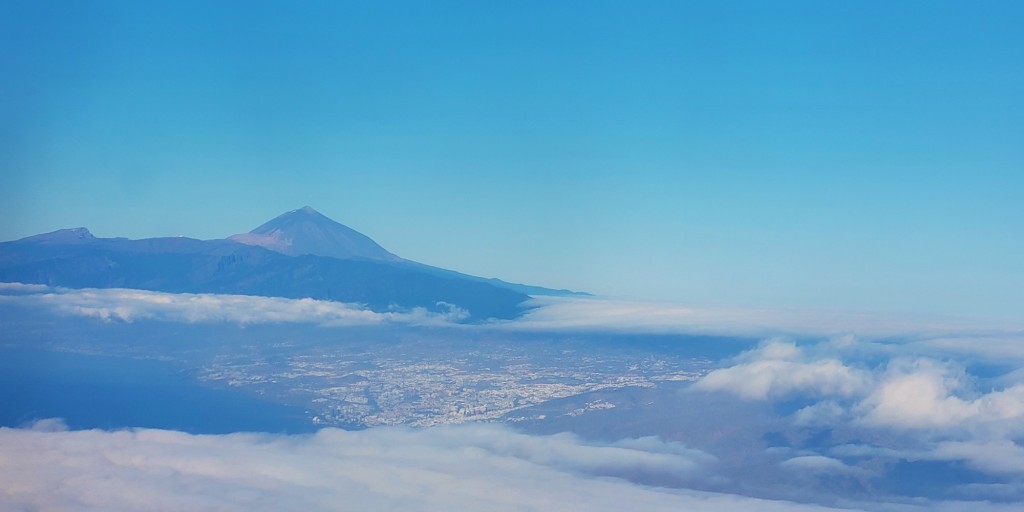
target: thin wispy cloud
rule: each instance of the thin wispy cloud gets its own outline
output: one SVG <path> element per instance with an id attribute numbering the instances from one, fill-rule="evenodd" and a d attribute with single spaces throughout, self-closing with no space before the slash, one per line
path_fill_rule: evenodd
<path id="1" fill-rule="evenodd" d="M 867 473 L 863 469 L 847 465 L 840 460 L 834 458 L 817 455 L 806 455 L 790 458 L 779 464 L 780 467 L 786 470 L 801 472 L 826 473 L 854 474 Z"/>
<path id="2" fill-rule="evenodd" d="M 535 297 L 529 304 L 534 307 L 517 320 L 507 323 L 507 327 L 521 329 L 686 334 L 710 334 L 767 337 L 779 335 L 803 335 L 837 337 L 853 334 L 863 337 L 901 337 L 913 339 L 923 336 L 931 338 L 947 335 L 953 338 L 963 335 L 1004 337 L 1013 333 L 1024 339 L 1024 325 L 938 317 L 917 317 L 878 313 L 786 308 L 742 308 L 687 305 L 662 302 L 632 301 L 598 298 Z"/>

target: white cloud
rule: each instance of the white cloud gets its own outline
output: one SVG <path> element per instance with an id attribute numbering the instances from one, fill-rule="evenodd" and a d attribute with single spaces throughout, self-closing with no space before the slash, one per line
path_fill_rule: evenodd
<path id="1" fill-rule="evenodd" d="M 327 429 L 310 436 L 283 436 L 260 434 L 196 435 L 160 430 L 43 432 L 31 430 L 0 429 L 0 508 L 7 510 L 151 511 L 156 510 L 339 510 L 485 510 L 604 510 L 805 511 L 828 510 L 823 507 L 688 490 L 649 487 L 611 476 L 629 476 L 639 471 L 675 476 L 697 472 L 706 459 L 696 452 L 650 439 L 601 445 L 586 443 L 571 435 L 527 436 L 491 424 L 416 430 L 384 428 L 355 432 Z"/>
<path id="2" fill-rule="evenodd" d="M 820 396 L 843 395 L 853 394 L 864 386 L 865 380 L 858 372 L 847 367 L 837 360 L 827 360 L 808 363 L 774 360 L 768 360 L 743 364 L 711 372 L 695 384 L 695 388 L 708 391 L 730 391 L 744 398 L 755 399 L 780 398 L 794 393 Z"/>
<path id="3" fill-rule="evenodd" d="M 961 386 L 962 375 L 955 375 L 950 367 L 927 359 L 919 359 L 914 361 L 894 361 L 873 391 L 859 406 L 866 411 L 862 420 L 866 425 L 881 426 L 894 426 L 910 428 L 930 428 L 957 424 L 973 414 L 971 404 L 951 394 L 955 390 Z"/>
<path id="4" fill-rule="evenodd" d="M 834 458 L 818 455 L 805 455 L 791 458 L 780 463 L 779 466 L 787 470 L 800 472 L 823 473 L 835 473 L 857 475 L 863 474 L 864 471 L 854 466 L 850 466 L 839 460 Z"/>
<path id="5" fill-rule="evenodd" d="M 930 359 L 918 359 L 913 361 L 899 360 L 893 361 L 872 392 L 857 407 L 863 411 L 862 421 L 865 425 L 918 429 L 989 431 L 1003 429 L 1024 430 L 1017 426 L 1024 417 L 1024 384 L 973 396 L 974 392 L 968 385 L 968 378 L 963 370 L 951 364 L 942 364 Z"/>
<path id="6" fill-rule="evenodd" d="M 0 292 L 9 293 L 40 293 L 49 291 L 49 286 L 37 284 L 11 283 L 0 282 Z"/>
<path id="7" fill-rule="evenodd" d="M 948 441 L 940 443 L 924 456 L 929 458 L 941 460 L 961 460 L 967 462 L 970 466 L 985 472 L 1001 474 L 1024 475 L 1024 448 L 1010 440 L 1004 440 L 978 441 Z"/>
<path id="8" fill-rule="evenodd" d="M 536 307 L 517 320 L 499 323 L 509 328 L 547 330 L 581 330 L 654 333 L 698 333 L 747 336 L 808 335 L 840 338 L 854 333 L 861 337 L 883 338 L 897 336 L 915 339 L 925 335 L 931 338 L 944 337 L 955 339 L 965 336 L 1003 338 L 1014 336 L 1024 339 L 1024 324 L 994 325 L 990 322 L 947 318 L 918 317 L 888 314 L 788 308 L 746 308 L 708 307 L 660 302 L 633 301 L 598 298 L 535 297 L 529 304 Z"/>
<path id="9" fill-rule="evenodd" d="M 821 310 L 705 307 L 656 302 L 571 297 L 536 297 L 527 303 L 532 307 L 520 319 L 492 322 L 489 327 L 517 330 L 553 330 L 675 334 L 703 334 L 766 337 L 781 335 L 810 335 L 834 338 L 836 347 L 857 351 L 871 345 L 862 339 L 904 337 L 922 350 L 938 353 L 991 352 L 993 358 L 1013 357 L 1024 362 L 1024 325 L 992 325 L 961 320 L 912 318 L 900 316 Z M 0 283 L 0 302 L 17 303 L 49 308 L 62 313 L 128 322 L 144 319 L 190 322 L 231 322 L 238 323 L 305 322 L 329 325 L 360 325 L 390 322 L 437 325 L 460 321 L 468 317 L 467 311 L 449 305 L 446 313 L 429 312 L 423 309 L 389 312 L 375 312 L 360 305 L 321 300 L 218 294 L 165 293 L 131 289 L 71 289 L 19 283 Z M 872 351 L 883 349 L 888 345 L 874 345 Z"/>
<path id="10" fill-rule="evenodd" d="M 909 357 L 928 345 L 918 342 L 875 347 L 848 339 L 825 341 L 805 347 L 774 339 L 733 359 L 730 366 L 712 371 L 692 386 L 695 391 L 725 391 L 745 399 L 773 400 L 797 397 L 812 402 L 785 417 L 794 429 L 826 429 L 841 440 L 870 439 L 868 444 L 835 446 L 831 454 L 884 461 L 961 461 L 984 473 L 1024 478 L 1024 447 L 1017 443 L 1024 433 L 1024 386 L 1017 371 L 985 380 L 968 373 L 966 362 L 922 356 Z M 783 463 L 783 467 L 793 469 L 817 466 L 838 469 L 837 463 L 820 458 L 795 458 Z M 986 488 L 975 486 L 963 492 L 981 493 Z M 981 361 L 988 361 L 989 354 L 984 354 Z"/>
<path id="11" fill-rule="evenodd" d="M 325 502 L 303 494 L 300 505 L 315 510 L 348 493 L 365 498 L 371 510 L 417 508 L 412 497 L 461 480 L 495 488 L 484 473 L 490 472 L 516 483 L 506 501 L 537 484 L 537 509 L 564 509 L 565 492 L 544 485 L 553 481 L 594 491 L 618 507 L 630 509 L 596 477 L 621 476 L 680 486 L 716 477 L 744 485 L 736 459 L 758 443 L 748 440 L 731 452 L 721 447 L 744 435 L 759 441 L 764 433 L 781 433 L 794 444 L 786 450 L 802 455 L 781 463 L 789 478 L 796 479 L 800 469 L 850 473 L 845 468 L 880 468 L 899 460 L 959 461 L 1004 480 L 1011 497 L 1024 477 L 1019 440 L 1024 433 L 1024 372 L 1011 370 L 1024 364 L 1021 333 L 973 337 L 972 332 L 928 324 L 904 341 L 881 337 L 896 325 L 854 321 L 827 327 L 829 317 L 762 311 L 693 308 L 595 299 L 549 299 L 521 320 L 487 325 L 487 329 L 570 329 L 670 333 L 746 333 L 811 332 L 830 336 L 816 343 L 797 343 L 775 338 L 730 360 L 698 381 L 689 397 L 699 400 L 734 400 L 743 411 L 763 411 L 756 414 L 719 417 L 707 425 L 705 452 L 650 437 L 596 445 L 568 436 L 533 437 L 482 430 L 377 431 L 357 440 L 367 446 L 368 462 L 347 451 L 344 459 L 364 463 L 382 479 L 397 478 L 383 466 L 386 457 L 403 471 L 408 491 L 377 490 L 353 476 L 335 472 L 334 462 L 310 455 L 303 461 L 298 452 L 331 451 L 322 444 L 326 434 L 312 437 L 210 437 L 143 431 L 132 433 L 56 433 L 46 442 L 67 443 L 68 453 L 86 456 L 78 442 L 92 434 L 104 451 L 89 454 L 97 460 L 160 462 L 139 474 L 162 475 L 187 492 L 167 498 L 180 507 L 238 509 L 237 496 L 268 496 L 267 501 L 291 509 L 269 496 L 298 493 L 307 486 L 323 492 Z M 378 313 L 353 305 L 321 301 L 206 294 L 171 294 L 133 290 L 72 290 L 11 284 L 0 286 L 0 301 L 121 323 L 147 319 L 189 322 L 307 322 L 322 325 L 446 325 L 460 314 L 440 315 L 419 311 Z M 176 439 L 197 453 L 178 462 L 210 478 L 226 487 L 205 494 L 231 497 L 219 505 L 201 500 L 202 479 L 164 460 L 165 452 L 153 446 L 152 436 L 160 437 L 162 446 Z M 230 473 L 219 460 L 246 461 L 248 449 L 267 460 L 277 456 L 299 482 L 280 476 Z M 659 507 L 692 508 L 696 494 L 639 487 L 619 481 L 616 488 Z M 432 497 L 434 508 L 500 509 L 497 497 L 468 488 L 448 503 Z M 85 484 L 66 509 L 105 509 L 102 492 L 87 493 Z M 126 501 L 136 492 L 140 501 L 164 492 L 156 476 L 124 490 Z M 306 472 L 306 463 L 349 485 L 339 487 Z M 144 450 L 111 455 L 110 444 L 117 439 Z M 999 370 L 1004 375 L 971 376 L 974 361 Z M 456 466 L 427 464 L 430 457 L 478 467 L 467 475 Z M 0 471 L 14 471 L 4 463 L 14 448 L 0 438 Z M 750 468 L 778 468 L 777 454 L 767 454 Z M 91 482 L 92 474 L 65 473 L 70 482 Z M 10 488 L 0 474 L 0 500 L 11 500 Z M 746 400 L 736 401 L 727 396 L 700 396 L 701 391 L 723 391 Z M 868 459 L 851 466 L 812 451 L 835 457 Z M 0 509 L 26 507 L 28 502 L 0 501 Z M 969 484 L 973 496 L 988 498 L 984 486 Z M 196 447 L 204 442 L 212 447 L 205 459 Z M 403 454 L 382 449 L 389 445 L 408 448 Z M 98 476 L 118 469 L 99 465 Z M 65 462 L 43 449 L 58 467 Z M 721 501 L 742 498 L 707 494 Z M 13 482 L 32 472 L 23 467 Z M 537 482 L 533 475 L 547 475 L 550 481 Z M 598 511 L 605 502 L 595 499 L 591 505 Z M 929 508 L 956 510 L 951 504 Z"/>
<path id="12" fill-rule="evenodd" d="M 1024 336 L 1012 332 L 997 336 L 964 336 L 953 338 L 942 337 L 922 339 L 908 344 L 907 349 L 914 350 L 920 353 L 928 353 L 961 359 L 968 358 L 972 360 L 993 363 L 1024 362 Z"/>
<path id="13" fill-rule="evenodd" d="M 835 401 L 831 400 L 825 400 L 800 409 L 794 414 L 793 420 L 795 425 L 802 427 L 828 426 L 837 424 L 845 419 L 847 415 L 846 410 Z"/>
<path id="14" fill-rule="evenodd" d="M 710 372 L 695 383 L 694 389 L 702 391 L 725 391 L 746 399 L 769 400 L 794 396 L 824 399 L 797 410 L 792 418 L 796 426 L 825 426 L 851 421 L 862 427 L 928 431 L 943 435 L 970 433 L 1001 436 L 1024 431 L 1024 383 L 1020 383 L 1020 372 L 1012 372 L 989 381 L 991 386 L 1002 382 L 1004 387 L 986 392 L 978 389 L 978 379 L 968 374 L 963 365 L 950 360 L 942 361 L 929 357 L 887 357 L 899 353 L 913 354 L 920 344 L 898 345 L 883 353 L 882 364 L 873 368 L 867 363 L 863 352 L 852 348 L 848 342 L 827 341 L 804 348 L 790 342 L 773 339 L 732 359 L 734 364 Z"/>
<path id="15" fill-rule="evenodd" d="M 466 311 L 448 305 L 448 313 L 433 313 L 421 308 L 398 312 L 375 312 L 360 305 L 321 300 L 218 294 L 167 293 L 130 289 L 72 289 L 19 285 L 8 286 L 19 294 L 1 294 L 0 300 L 35 307 L 48 308 L 60 313 L 97 318 L 106 321 L 132 322 L 142 320 L 155 320 L 192 323 L 201 322 L 228 322 L 247 324 L 284 322 L 311 323 L 331 326 L 380 324 L 389 322 L 420 325 L 445 324 L 466 318 Z"/>
<path id="16" fill-rule="evenodd" d="M 832 447 L 829 452 L 840 457 L 885 459 L 911 461 L 954 461 L 963 462 L 970 467 L 988 474 L 1011 477 L 1010 483 L 993 482 L 986 485 L 968 484 L 979 491 L 989 488 L 1004 487 L 1003 492 L 1010 487 L 1024 492 L 1022 477 L 1024 473 L 1024 448 L 1010 439 L 972 439 L 968 440 L 950 440 L 924 444 L 924 448 L 904 448 L 884 447 L 875 445 L 851 444 Z"/>
<path id="17" fill-rule="evenodd" d="M 803 362 L 804 354 L 795 344 L 779 341 L 770 341 L 764 345 L 737 358 L 741 361 L 749 361 L 726 368 L 714 370 L 697 382 L 694 387 L 699 390 L 730 392 L 747 399 L 760 399 L 779 398 L 794 394 L 817 396 L 848 396 L 856 394 L 868 385 L 869 377 L 865 372 L 848 367 L 835 358 Z"/>

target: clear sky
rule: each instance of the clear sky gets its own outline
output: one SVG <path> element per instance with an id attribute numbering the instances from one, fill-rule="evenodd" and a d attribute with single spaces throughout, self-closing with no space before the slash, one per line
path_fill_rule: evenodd
<path id="1" fill-rule="evenodd" d="M 247 230 L 287 210 L 308 204 L 407 258 L 483 276 L 627 297 L 718 304 L 918 312 L 1012 319 L 1024 315 L 1024 2 L 955 2 L 593 2 L 61 2 L 0 0 L 0 239 L 6 240 L 65 227 L 86 226 L 98 236 L 219 238 Z"/>

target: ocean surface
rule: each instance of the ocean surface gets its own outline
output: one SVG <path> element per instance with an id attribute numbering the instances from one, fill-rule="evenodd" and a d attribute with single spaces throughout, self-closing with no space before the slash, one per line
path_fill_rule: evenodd
<path id="1" fill-rule="evenodd" d="M 129 427 L 159 428 L 210 434 L 244 431 L 286 433 L 312 432 L 316 430 L 304 409 L 277 404 L 232 390 L 206 387 L 192 379 L 188 372 L 169 362 L 40 350 L 0 348 L 0 426 L 24 427 L 39 419 L 60 418 L 72 429 L 117 429 Z"/>

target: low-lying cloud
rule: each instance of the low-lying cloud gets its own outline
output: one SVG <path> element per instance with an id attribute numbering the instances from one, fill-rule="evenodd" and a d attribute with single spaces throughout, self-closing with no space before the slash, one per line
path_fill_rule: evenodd
<path id="1" fill-rule="evenodd" d="M 534 308 L 515 321 L 508 323 L 510 327 L 522 329 L 681 334 L 710 334 L 767 337 L 779 335 L 804 335 L 838 337 L 854 333 L 863 338 L 900 337 L 915 339 L 925 334 L 930 339 L 945 335 L 954 340 L 966 334 L 975 337 L 989 335 L 1001 338 L 1012 335 L 1024 338 L 1024 324 L 992 324 L 985 321 L 872 313 L 788 308 L 738 308 L 683 305 L 663 302 L 629 301 L 600 298 L 556 297 L 536 297 L 530 303 Z"/>
<path id="2" fill-rule="evenodd" d="M 61 313 L 112 321 L 130 322 L 142 320 L 153 320 L 194 323 L 201 322 L 228 322 L 242 324 L 275 323 L 279 322 L 320 324 L 328 326 L 365 325 L 392 323 L 423 325 L 446 324 L 467 318 L 466 311 L 450 306 L 448 313 L 431 312 L 421 308 L 392 312 L 376 312 L 360 305 L 323 300 L 218 294 L 167 293 L 132 289 L 75 289 L 6 283 L 0 289 L 0 300 L 52 310 Z"/>
<path id="3" fill-rule="evenodd" d="M 171 509 L 333 509 L 341 502 L 363 510 L 605 510 L 609 509 L 794 510 L 797 505 L 679 489 L 698 488 L 824 503 L 875 510 L 918 510 L 918 506 L 838 501 L 885 494 L 895 502 L 916 495 L 1009 503 L 931 501 L 920 510 L 1012 510 L 1024 500 L 1024 333 L 1013 327 L 807 312 L 702 308 L 597 299 L 545 298 L 518 320 L 457 327 L 488 330 L 488 336 L 514 331 L 565 332 L 577 337 L 590 332 L 745 335 L 765 338 L 761 345 L 730 359 L 711 362 L 708 373 L 680 395 L 666 398 L 656 406 L 677 407 L 697 418 L 655 431 L 687 445 L 646 437 L 597 444 L 569 435 L 529 436 L 491 425 L 416 430 L 386 429 L 351 432 L 327 430 L 313 436 L 228 435 L 196 436 L 164 431 L 58 432 L 0 429 L 0 510 L 152 510 L 155 502 Z M 147 320 L 194 323 L 453 326 L 463 313 L 438 314 L 425 311 L 375 312 L 357 305 L 311 300 L 208 294 L 173 294 L 132 290 L 73 290 L 33 285 L 0 284 L 0 302 L 114 323 Z M 953 471 L 954 476 L 923 487 L 901 487 L 900 467 L 938 463 L 916 471 Z"/>
<path id="4" fill-rule="evenodd" d="M 758 337 L 789 336 L 818 336 L 838 338 L 854 334 L 862 338 L 899 338 L 929 344 L 929 348 L 950 352 L 977 350 L 970 340 L 985 339 L 994 358 L 1002 351 L 1024 358 L 1024 325 L 991 325 L 974 321 L 914 318 L 890 315 L 794 309 L 742 308 L 688 306 L 670 303 L 572 297 L 536 297 L 525 304 L 524 314 L 518 319 L 485 324 L 491 328 L 536 331 L 570 331 L 663 334 L 703 334 Z M 466 311 L 448 304 L 438 304 L 440 312 L 417 308 L 398 311 L 374 311 L 362 305 L 324 300 L 202 293 L 169 293 L 130 289 L 72 289 L 32 284 L 0 283 L 0 301 L 48 309 L 59 313 L 116 321 L 154 320 L 184 322 L 226 322 L 244 324 L 288 322 L 336 326 L 393 323 L 413 325 L 455 325 L 469 316 Z"/>
<path id="5" fill-rule="evenodd" d="M 823 507 L 680 489 L 659 488 L 634 483 L 627 479 L 640 472 L 675 479 L 698 478 L 705 465 L 714 461 L 705 454 L 649 438 L 605 444 L 587 443 L 572 435 L 528 436 L 492 424 L 422 429 L 379 428 L 356 432 L 328 429 L 306 436 L 257 434 L 195 435 L 163 430 L 87 431 L 58 431 L 51 422 L 41 429 L 0 429 L 0 508 L 7 510 L 65 511 L 252 510 L 482 511 L 567 510 L 606 511 L 636 510 L 769 511 L 823 511 Z"/>
<path id="6" fill-rule="evenodd" d="M 1024 374 L 1014 370 L 1022 360 L 1004 359 L 1004 369 L 988 376 L 970 373 L 972 359 L 945 357 L 928 344 L 877 345 L 848 340 L 827 340 L 807 346 L 771 339 L 760 347 L 739 355 L 724 367 L 710 372 L 693 386 L 692 391 L 725 393 L 747 400 L 805 404 L 781 418 L 797 431 L 827 433 L 832 442 L 780 463 L 782 468 L 814 471 L 877 468 L 902 462 L 931 461 L 958 463 L 1002 481 L 998 493 L 1022 497 L 1024 477 L 1024 448 L 1018 442 L 1024 434 Z M 975 486 L 957 490 L 984 494 L 996 487 Z M 987 360 L 984 347 L 978 348 L 982 360 Z"/>
<path id="7" fill-rule="evenodd" d="M 723 390 L 730 391 L 744 398 L 756 399 L 777 398 L 796 393 L 824 396 L 851 396 L 868 386 L 869 376 L 863 371 L 845 366 L 842 362 L 833 358 L 802 362 L 802 351 L 794 344 L 774 340 L 743 356 L 748 362 L 710 372 L 695 385 L 699 389 L 712 391 Z"/>

